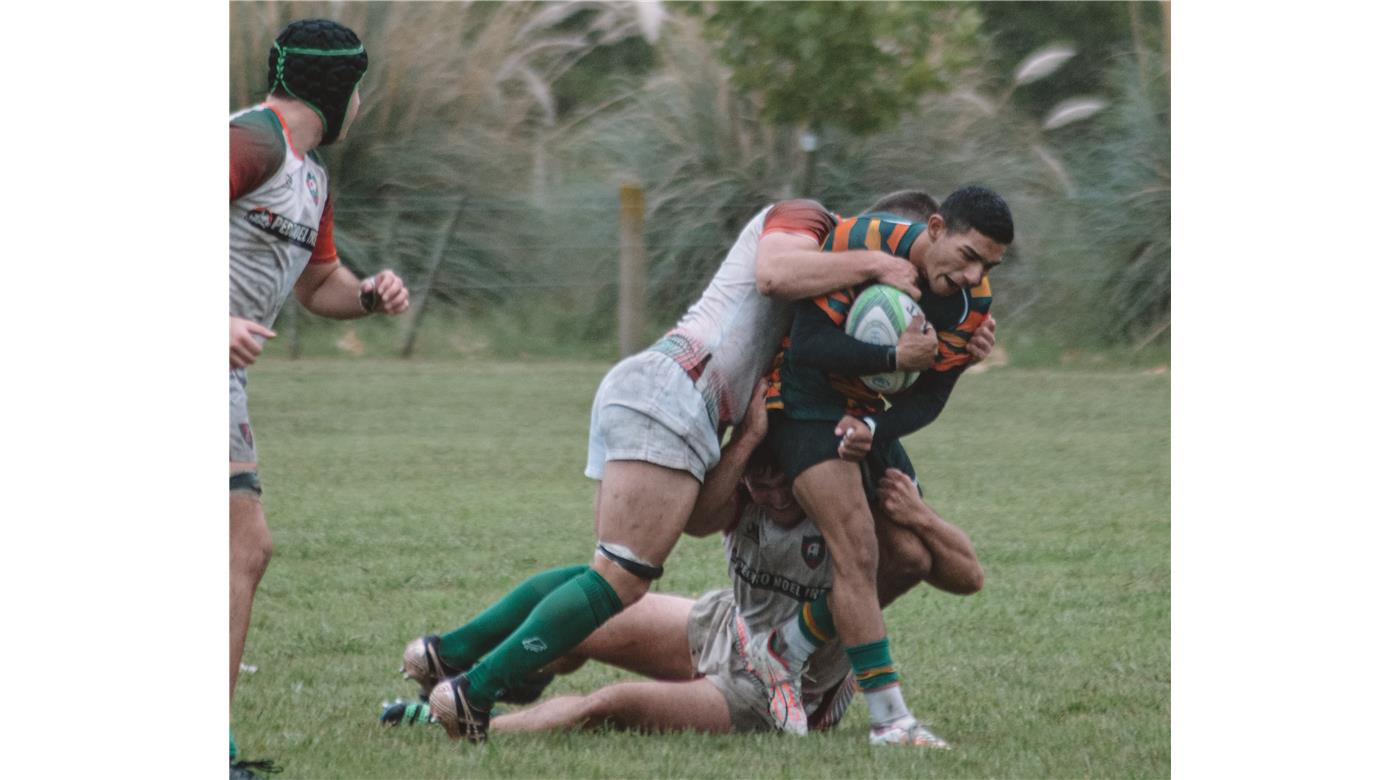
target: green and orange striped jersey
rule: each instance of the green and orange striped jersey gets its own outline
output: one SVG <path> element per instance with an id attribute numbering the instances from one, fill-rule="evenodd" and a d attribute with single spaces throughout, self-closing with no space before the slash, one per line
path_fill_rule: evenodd
<path id="1" fill-rule="evenodd" d="M 785 359 L 791 344 L 790 336 L 783 341 L 770 374 L 768 409 L 784 409 L 792 419 L 838 420 L 841 415 L 865 416 L 885 410 L 886 399 L 862 383 L 857 376 L 831 373 L 793 365 Z M 939 336 L 939 350 L 932 370 L 945 373 L 963 368 L 971 359 L 966 346 L 976 328 L 987 318 L 992 300 L 990 281 L 985 277 L 977 287 L 948 296 L 937 296 L 921 278 L 919 306 Z M 874 213 L 838 220 L 825 233 L 818 228 L 805 232 L 817 238 L 823 251 L 876 250 L 907 259 L 916 239 L 928 226 L 893 214 Z M 843 328 L 853 303 L 865 286 L 836 290 L 810 300 L 836 327 Z M 802 209 L 822 208 L 811 201 L 800 201 Z M 808 224 L 821 225 L 820 220 L 808 219 Z"/>

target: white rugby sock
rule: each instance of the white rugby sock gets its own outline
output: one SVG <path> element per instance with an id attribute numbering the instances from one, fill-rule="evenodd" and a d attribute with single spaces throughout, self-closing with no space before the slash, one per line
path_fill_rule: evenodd
<path id="1" fill-rule="evenodd" d="M 812 643 L 803 633 L 800 626 L 801 617 L 800 612 L 798 616 L 782 624 L 774 633 L 778 640 L 770 645 L 770 649 L 777 654 L 795 670 L 804 668 L 809 658 L 820 646 Z"/>
<path id="2" fill-rule="evenodd" d="M 890 725 L 899 720 L 912 717 L 902 696 L 901 686 L 897 683 L 872 691 L 865 691 L 864 695 L 869 708 L 872 725 L 878 727 Z"/>

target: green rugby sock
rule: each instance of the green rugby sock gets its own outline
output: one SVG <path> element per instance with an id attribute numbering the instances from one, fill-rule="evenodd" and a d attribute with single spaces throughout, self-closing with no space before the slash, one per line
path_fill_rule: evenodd
<path id="1" fill-rule="evenodd" d="M 898 683 L 899 677 L 894 668 L 890 651 L 888 637 L 884 637 L 874 642 L 846 648 L 846 653 L 851 664 L 857 682 L 862 692 L 869 692 L 875 689 Z"/>
<path id="2" fill-rule="evenodd" d="M 445 662 L 458 669 L 465 669 L 491 650 L 520 625 L 543 599 L 556 589 L 588 570 L 586 564 L 547 570 L 536 574 L 524 581 L 509 593 L 456 630 L 441 636 L 439 652 Z"/>
<path id="3" fill-rule="evenodd" d="M 827 595 L 824 594 L 814 601 L 804 603 L 799 614 L 799 627 L 804 637 L 813 644 L 819 646 L 831 640 L 837 634 L 834 619 L 828 604 Z"/>
<path id="4" fill-rule="evenodd" d="M 237 754 L 237 750 L 231 728 L 230 726 L 229 735 L 229 756 L 230 762 L 234 761 Z"/>
<path id="5" fill-rule="evenodd" d="M 476 707 L 489 708 L 504 689 L 520 686 L 526 675 L 565 655 L 605 622 L 623 609 L 622 602 L 607 581 L 594 570 L 588 569 L 570 581 L 556 588 L 541 601 L 519 627 L 476 664 L 467 674 L 472 702 Z"/>

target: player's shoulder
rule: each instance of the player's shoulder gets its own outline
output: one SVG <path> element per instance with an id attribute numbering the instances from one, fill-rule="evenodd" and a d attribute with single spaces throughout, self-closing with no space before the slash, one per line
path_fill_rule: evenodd
<path id="1" fill-rule="evenodd" d="M 776 202 L 765 216 L 763 235 L 779 232 L 811 236 L 821 241 L 837 222 L 837 217 L 817 201 L 808 199 L 794 199 Z"/>

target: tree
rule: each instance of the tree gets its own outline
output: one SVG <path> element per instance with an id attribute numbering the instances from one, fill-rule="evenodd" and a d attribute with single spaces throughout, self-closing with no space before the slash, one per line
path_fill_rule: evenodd
<path id="1" fill-rule="evenodd" d="M 951 76 L 976 58 L 981 16 L 974 6 L 887 2 L 805 2 L 783 3 L 688 3 L 687 10 L 703 16 L 707 35 L 716 43 L 720 59 L 732 69 L 731 86 L 749 94 L 761 108 L 761 117 L 791 132 L 800 132 L 805 158 L 799 191 L 813 192 L 817 153 L 823 129 L 835 129 L 863 137 L 890 127 L 915 106 L 924 94 L 947 87 Z"/>

